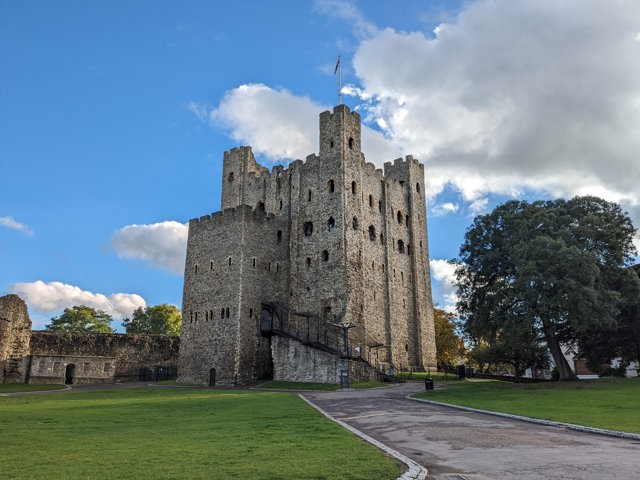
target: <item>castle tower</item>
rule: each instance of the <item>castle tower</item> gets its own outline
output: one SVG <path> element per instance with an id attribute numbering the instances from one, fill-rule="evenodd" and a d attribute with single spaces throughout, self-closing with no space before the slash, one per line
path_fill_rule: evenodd
<path id="1" fill-rule="evenodd" d="M 435 344 L 429 272 L 423 166 L 411 157 L 385 164 L 384 172 L 366 161 L 361 149 L 361 117 L 343 104 L 320 114 L 319 154 L 292 162 L 288 168 L 276 167 L 270 172 L 256 162 L 250 147 L 239 147 L 224 154 L 222 212 L 190 221 L 184 286 L 182 339 L 179 369 L 180 381 L 208 383 L 214 373 L 218 384 L 246 383 L 272 372 L 277 379 L 335 382 L 345 368 L 355 373 L 353 358 L 377 370 L 435 368 Z M 258 313 L 270 305 L 279 305 L 278 325 L 267 337 Z M 353 327 L 348 335 L 356 353 L 347 352 L 340 325 Z"/>

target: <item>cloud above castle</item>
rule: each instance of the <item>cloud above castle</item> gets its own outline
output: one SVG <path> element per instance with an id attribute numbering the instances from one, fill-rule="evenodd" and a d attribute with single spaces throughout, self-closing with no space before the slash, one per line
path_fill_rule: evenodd
<path id="1" fill-rule="evenodd" d="M 491 194 L 517 196 L 527 191 L 554 197 L 592 194 L 624 204 L 638 224 L 640 220 L 640 197 L 636 191 L 640 176 L 636 155 L 640 148 L 640 138 L 636 132 L 640 119 L 640 33 L 640 5 L 631 1 L 622 8 L 612 8 L 609 3 L 597 1 L 538 2 L 502 0 L 474 2 L 431 32 L 379 29 L 367 21 L 352 2 L 316 1 L 317 11 L 353 23 L 355 41 L 352 67 L 359 84 L 346 86 L 342 92 L 352 96 L 368 128 L 363 126 L 363 149 L 368 159 L 378 164 L 408 153 L 426 163 L 427 192 L 432 198 L 451 187 L 469 206 Z M 255 152 L 273 161 L 303 157 L 316 149 L 315 128 L 318 111 L 327 108 L 302 95 L 260 84 L 245 84 L 232 89 L 207 116 L 214 126 L 228 132 L 235 140 L 253 145 Z"/>

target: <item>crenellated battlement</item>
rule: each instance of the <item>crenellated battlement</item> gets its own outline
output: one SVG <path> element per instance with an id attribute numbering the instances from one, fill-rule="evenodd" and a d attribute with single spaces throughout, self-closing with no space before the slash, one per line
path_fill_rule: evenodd
<path id="1" fill-rule="evenodd" d="M 217 224 L 234 223 L 241 219 L 245 219 L 250 218 L 258 220 L 267 220 L 275 218 L 275 215 L 271 213 L 267 213 L 263 210 L 247 205 L 240 205 L 236 207 L 231 207 L 218 212 L 213 212 L 212 214 L 194 218 L 189 221 L 190 227 L 192 224 L 196 227 L 203 224 Z"/>

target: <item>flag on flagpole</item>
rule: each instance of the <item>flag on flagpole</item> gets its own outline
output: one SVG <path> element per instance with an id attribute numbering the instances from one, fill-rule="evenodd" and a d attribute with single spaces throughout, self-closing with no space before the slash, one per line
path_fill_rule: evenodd
<path id="1" fill-rule="evenodd" d="M 341 65 L 341 59 L 339 55 L 334 71 L 334 75 L 336 74 Z"/>

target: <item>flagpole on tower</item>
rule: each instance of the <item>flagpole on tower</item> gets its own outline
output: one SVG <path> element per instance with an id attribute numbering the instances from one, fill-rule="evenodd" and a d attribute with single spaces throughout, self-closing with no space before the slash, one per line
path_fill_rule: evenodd
<path id="1" fill-rule="evenodd" d="M 338 72 L 338 105 L 342 104 L 341 83 L 341 56 L 338 56 L 338 60 L 335 67 L 334 71 L 334 75 Z"/>

